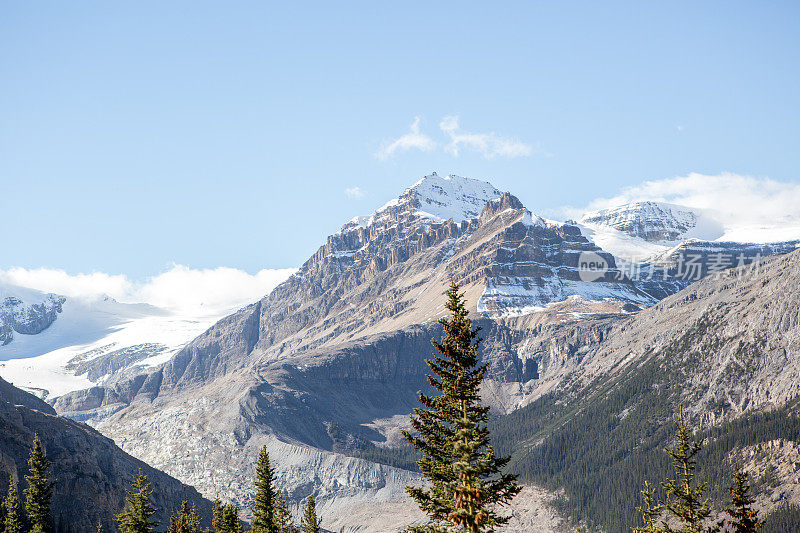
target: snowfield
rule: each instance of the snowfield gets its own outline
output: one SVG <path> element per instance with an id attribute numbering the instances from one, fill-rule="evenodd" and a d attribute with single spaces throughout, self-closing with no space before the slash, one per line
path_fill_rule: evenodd
<path id="1" fill-rule="evenodd" d="M 202 305 L 169 309 L 142 303 L 121 303 L 109 297 L 66 297 L 45 293 L 31 289 L 0 283 L 0 303 L 7 301 L 15 303 L 13 310 L 19 315 L 38 305 L 59 303 L 60 310 L 50 325 L 37 334 L 25 334 L 14 331 L 12 341 L 0 347 L 0 377 L 43 398 L 52 399 L 72 391 L 88 388 L 129 372 L 158 365 L 167 361 L 187 343 L 205 331 L 220 319 L 234 312 L 242 306 L 240 302 L 224 307 L 207 308 Z M 98 369 L 114 368 L 113 374 L 97 375 Z M 260 299 L 265 294 L 252 294 L 252 302 Z M 286 270 L 284 280 L 294 271 Z"/>

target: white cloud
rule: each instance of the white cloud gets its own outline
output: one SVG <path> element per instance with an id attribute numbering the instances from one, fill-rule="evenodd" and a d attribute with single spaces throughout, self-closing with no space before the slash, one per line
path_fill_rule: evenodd
<path id="1" fill-rule="evenodd" d="M 365 193 L 357 186 L 354 187 L 345 189 L 345 195 L 349 198 L 360 198 L 364 197 Z"/>
<path id="2" fill-rule="evenodd" d="M 200 315 L 231 312 L 259 299 L 291 275 L 296 269 L 264 269 L 253 275 L 238 269 L 223 267 L 211 269 L 194 269 L 181 265 L 173 265 L 169 270 L 140 282 L 134 282 L 124 275 L 112 275 L 100 272 L 71 275 L 62 270 L 41 268 L 37 269 L 27 269 L 16 267 L 0 271 L 0 282 L 34 289 L 45 292 L 51 292 L 74 298 L 96 298 L 106 295 L 124 303 L 145 303 L 183 313 Z"/>
<path id="3" fill-rule="evenodd" d="M 400 152 L 404 152 L 413 149 L 418 149 L 422 151 L 430 151 L 436 148 L 436 142 L 426 135 L 420 132 L 420 124 L 421 118 L 417 116 L 410 126 L 409 132 L 392 141 L 384 141 L 379 149 L 375 154 L 378 159 L 385 160 Z"/>
<path id="4" fill-rule="evenodd" d="M 115 275 L 99 272 L 71 275 L 63 270 L 42 268 L 34 269 L 26 269 L 18 267 L 14 267 L 4 271 L 0 269 L 0 282 L 34 289 L 45 292 L 51 292 L 70 297 L 81 297 L 94 298 L 107 295 L 122 301 L 134 292 L 134 285 L 125 275 Z"/>
<path id="5" fill-rule="evenodd" d="M 787 240 L 800 237 L 800 184 L 773 180 L 768 178 L 725 173 L 714 175 L 692 173 L 688 175 L 666 179 L 647 181 L 635 186 L 625 188 L 614 197 L 596 199 L 583 209 L 565 208 L 563 213 L 575 219 L 580 212 L 592 211 L 638 201 L 648 200 L 672 203 L 702 210 L 724 226 L 726 232 L 721 239 L 765 241 Z"/>
<path id="6" fill-rule="evenodd" d="M 541 149 L 537 148 L 518 140 L 499 136 L 494 133 L 469 133 L 461 131 L 458 116 L 448 116 L 443 118 L 439 125 L 441 130 L 450 138 L 450 142 L 444 149 L 457 158 L 463 148 L 475 150 L 488 160 L 497 157 L 503 157 L 510 158 L 530 156 L 536 151 L 543 153 Z"/>

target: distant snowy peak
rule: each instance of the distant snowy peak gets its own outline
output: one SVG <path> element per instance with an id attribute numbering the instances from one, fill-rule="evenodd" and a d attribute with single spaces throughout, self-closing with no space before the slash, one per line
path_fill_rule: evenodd
<path id="1" fill-rule="evenodd" d="M 488 182 L 452 175 L 441 177 L 436 172 L 424 177 L 403 192 L 399 197 L 388 202 L 371 215 L 356 217 L 343 227 L 342 231 L 369 227 L 401 212 L 406 215 L 412 215 L 438 224 L 451 219 L 458 224 L 478 217 L 487 203 L 500 198 L 503 193 Z"/>
<path id="2" fill-rule="evenodd" d="M 0 347 L 9 344 L 14 338 L 15 333 L 26 335 L 35 335 L 46 329 L 54 322 L 61 311 L 66 298 L 62 296 L 9 285 L 0 285 Z"/>
<path id="3" fill-rule="evenodd" d="M 642 239 L 649 242 L 673 242 L 692 237 L 701 237 L 693 234 L 705 224 L 698 224 L 704 220 L 702 214 L 695 210 L 682 206 L 671 204 L 649 201 L 631 203 L 607 209 L 586 213 L 581 219 L 581 224 L 608 226 L 628 235 Z M 702 235 L 706 239 L 719 237 L 719 235 Z"/>

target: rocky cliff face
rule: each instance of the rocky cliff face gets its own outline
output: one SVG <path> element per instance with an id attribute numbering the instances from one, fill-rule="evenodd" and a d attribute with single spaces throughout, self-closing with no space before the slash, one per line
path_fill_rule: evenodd
<path id="1" fill-rule="evenodd" d="M 16 287 L 0 287 L 0 346 L 7 345 L 14 339 L 14 332 L 25 335 L 35 335 L 47 329 L 56 319 L 58 315 L 62 310 L 62 304 L 67 300 L 62 296 L 51 294 L 44 294 Z"/>
<path id="2" fill-rule="evenodd" d="M 73 531 L 83 532 L 96 531 L 98 520 L 111 529 L 113 516 L 123 508 L 126 487 L 140 468 L 147 475 L 154 489 L 153 501 L 160 510 L 157 516 L 163 523 L 168 520 L 170 510 L 177 508 L 183 500 L 196 502 L 200 511 L 208 518 L 211 504 L 192 488 L 132 457 L 115 446 L 111 440 L 85 425 L 58 416 L 48 404 L 0 379 L 0 423 L 3 429 L 0 439 L 0 489 L 7 490 L 9 478 L 20 482 L 20 490 L 24 487 L 28 453 L 35 433 L 42 438 L 48 457 L 52 462 L 51 476 L 55 483 L 52 505 L 56 524 L 69 525 Z"/>

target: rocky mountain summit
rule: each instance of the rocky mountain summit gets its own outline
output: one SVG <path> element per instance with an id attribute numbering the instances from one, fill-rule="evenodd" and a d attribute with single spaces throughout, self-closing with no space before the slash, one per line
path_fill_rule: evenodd
<path id="1" fill-rule="evenodd" d="M 661 202 L 646 201 L 630 203 L 615 207 L 586 213 L 581 217 L 579 226 L 592 242 L 614 255 L 620 268 L 626 276 L 633 280 L 636 287 L 656 300 L 660 300 L 709 275 L 718 276 L 728 269 L 759 263 L 759 259 L 772 255 L 788 253 L 800 247 L 800 239 L 775 242 L 735 242 L 722 239 L 729 230 L 710 213 L 703 210 Z"/>
<path id="2" fill-rule="evenodd" d="M 7 490 L 9 479 L 15 479 L 24 488 L 24 476 L 27 472 L 28 453 L 35 434 L 39 435 L 52 462 L 51 476 L 55 481 L 53 499 L 54 519 L 57 524 L 69 524 L 73 531 L 96 531 L 98 520 L 105 521 L 123 509 L 125 491 L 134 475 L 141 469 L 148 477 L 154 489 L 153 501 L 161 509 L 157 517 L 164 523 L 169 517 L 169 510 L 178 508 L 183 500 L 194 501 L 207 520 L 210 514 L 210 502 L 204 499 L 192 488 L 130 456 L 115 446 L 113 442 L 88 426 L 58 416 L 50 405 L 0 379 L 0 423 L 3 429 L 0 439 L 0 489 Z M 112 523 L 105 523 L 104 527 L 111 528 Z"/>

